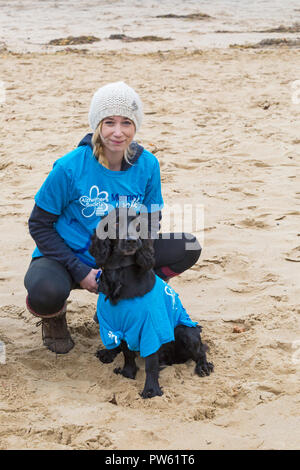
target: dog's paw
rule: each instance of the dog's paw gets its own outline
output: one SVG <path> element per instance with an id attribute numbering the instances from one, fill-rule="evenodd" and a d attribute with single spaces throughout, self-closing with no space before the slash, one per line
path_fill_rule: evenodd
<path id="1" fill-rule="evenodd" d="M 127 378 L 132 379 L 134 380 L 136 376 L 137 370 L 138 372 L 138 367 L 127 367 L 129 366 L 122 368 L 115 368 L 114 371 L 115 374 L 120 374 Z"/>
<path id="2" fill-rule="evenodd" d="M 201 363 L 196 365 L 195 372 L 198 375 L 202 377 L 207 376 L 208 376 L 214 371 L 214 367 L 213 363 L 207 362 L 203 363 L 203 362 Z"/>
<path id="3" fill-rule="evenodd" d="M 101 349 L 97 350 L 96 354 L 95 354 L 98 359 L 103 363 L 110 363 L 114 361 L 115 357 L 119 354 L 120 350 L 117 348 L 110 350 L 105 349 Z"/>
<path id="4" fill-rule="evenodd" d="M 156 387 L 154 388 L 144 388 L 143 392 L 139 395 L 144 399 L 147 399 L 152 398 L 156 396 L 162 396 L 163 394 L 163 392 L 161 388 L 160 387 Z"/>

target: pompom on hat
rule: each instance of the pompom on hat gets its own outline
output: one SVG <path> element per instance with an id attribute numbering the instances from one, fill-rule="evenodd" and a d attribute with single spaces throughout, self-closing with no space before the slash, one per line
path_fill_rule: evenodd
<path id="1" fill-rule="evenodd" d="M 95 93 L 92 99 L 88 117 L 90 126 L 94 132 L 95 131 L 100 122 L 105 118 L 111 116 L 123 116 L 130 119 L 134 122 L 137 132 L 141 125 L 143 117 L 143 110 L 142 103 L 138 94 L 130 87 L 125 82 L 118 82 L 110 83 L 98 89 Z"/>

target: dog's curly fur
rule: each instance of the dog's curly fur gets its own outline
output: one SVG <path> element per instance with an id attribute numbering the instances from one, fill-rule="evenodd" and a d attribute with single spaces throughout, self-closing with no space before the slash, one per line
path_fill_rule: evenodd
<path id="1" fill-rule="evenodd" d="M 141 244 L 134 254 L 134 264 L 127 266 L 123 266 L 126 261 L 126 256 L 119 246 L 119 240 L 99 239 L 95 233 L 92 237 L 89 251 L 95 259 L 98 266 L 102 268 L 102 272 L 99 284 L 99 291 L 103 292 L 114 306 L 120 299 L 131 298 L 144 295 L 152 289 L 155 279 L 152 269 L 155 263 L 153 241 L 145 239 L 141 240 Z M 110 266 L 112 262 L 114 266 L 113 270 Z"/>
<path id="2" fill-rule="evenodd" d="M 97 266 L 102 269 L 99 285 L 99 291 L 103 292 L 114 306 L 122 299 L 143 296 L 153 288 L 156 279 L 153 270 L 155 262 L 153 240 L 149 239 L 140 239 L 135 242 L 131 240 L 129 250 L 125 243 L 118 238 L 114 239 L 98 239 L 96 232 L 92 238 L 89 250 L 96 261 Z M 143 392 L 140 394 L 144 399 L 163 395 L 158 382 L 159 371 L 162 367 L 176 363 L 183 363 L 190 359 L 196 362 L 195 372 L 200 376 L 210 375 L 213 370 L 213 364 L 208 362 L 206 356 L 207 346 L 202 343 L 200 334 L 201 326 L 191 327 L 180 325 L 174 329 L 175 341 L 162 346 L 158 352 L 146 357 L 146 380 Z M 98 350 L 96 356 L 104 363 L 112 362 L 119 352 L 123 351 L 125 362 L 123 368 L 114 369 L 114 373 L 119 373 L 128 378 L 135 379 L 137 368 L 135 361 L 135 353 L 129 350 L 126 343 L 122 341 L 120 347 L 110 350 Z M 128 216 L 126 221 L 130 222 L 135 216 Z"/>

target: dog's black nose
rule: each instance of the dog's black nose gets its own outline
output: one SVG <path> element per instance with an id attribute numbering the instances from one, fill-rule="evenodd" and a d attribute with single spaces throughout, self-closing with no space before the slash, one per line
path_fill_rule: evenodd
<path id="1" fill-rule="evenodd" d="M 128 236 L 126 239 L 126 241 L 130 242 L 134 242 L 135 240 L 135 243 L 138 239 L 138 237 L 132 236 Z"/>
<path id="2" fill-rule="evenodd" d="M 124 240 L 124 244 L 126 248 L 135 248 L 137 245 L 137 241 L 139 240 L 135 237 L 129 236 L 131 237 L 128 237 Z"/>
<path id="3" fill-rule="evenodd" d="M 133 254 L 140 248 L 141 244 L 141 240 L 138 238 L 134 236 L 128 236 L 127 238 L 120 240 L 120 244 L 119 246 L 120 248 L 126 255 Z"/>

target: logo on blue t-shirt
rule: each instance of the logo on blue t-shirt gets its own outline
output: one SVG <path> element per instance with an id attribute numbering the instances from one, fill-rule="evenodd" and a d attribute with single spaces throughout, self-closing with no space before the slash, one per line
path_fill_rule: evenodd
<path id="1" fill-rule="evenodd" d="M 100 192 L 98 186 L 95 185 L 90 188 L 89 196 L 84 195 L 79 198 L 79 201 L 84 207 L 81 212 L 84 217 L 90 217 L 94 215 L 101 216 L 105 215 L 108 209 L 107 201 L 108 203 L 108 192 L 104 191 Z"/>
<path id="2" fill-rule="evenodd" d="M 108 210 L 109 208 L 108 203 L 109 199 L 109 195 L 107 191 L 100 191 L 97 185 L 94 185 L 90 188 L 89 195 L 90 196 L 84 195 L 79 198 L 79 203 L 85 207 L 80 211 L 84 217 L 92 217 L 93 215 L 100 216 L 104 216 L 108 214 Z M 125 207 L 129 208 L 132 207 L 138 210 L 141 205 L 141 195 L 137 194 L 133 195 L 132 194 L 125 196 L 121 195 L 112 193 L 112 202 L 114 202 L 114 207 Z"/>

